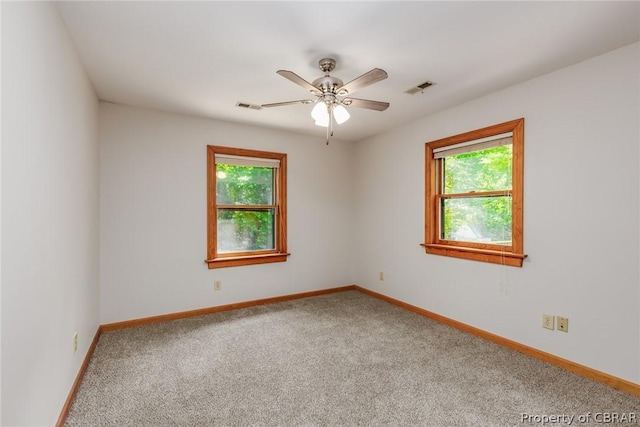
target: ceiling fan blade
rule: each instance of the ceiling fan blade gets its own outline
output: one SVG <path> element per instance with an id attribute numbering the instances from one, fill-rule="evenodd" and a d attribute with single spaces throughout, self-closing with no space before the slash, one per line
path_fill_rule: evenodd
<path id="1" fill-rule="evenodd" d="M 391 105 L 387 102 L 383 102 L 354 98 L 345 98 L 341 101 L 343 105 L 369 109 L 379 111 L 384 111 Z"/>
<path id="2" fill-rule="evenodd" d="M 336 93 L 341 94 L 352 93 L 356 91 L 388 77 L 388 74 L 383 69 L 375 68 L 360 76 L 337 89 Z"/>
<path id="3" fill-rule="evenodd" d="M 318 89 L 310 83 L 305 80 L 296 74 L 290 71 L 284 70 L 278 70 L 276 73 L 286 78 L 296 84 L 304 88 L 315 94 L 319 94 L 320 93 Z"/>
<path id="4" fill-rule="evenodd" d="M 303 100 L 299 100 L 282 102 L 266 104 L 262 104 L 261 107 L 274 107 L 290 105 L 299 104 L 309 104 L 314 102 L 314 101 L 307 99 Z"/>

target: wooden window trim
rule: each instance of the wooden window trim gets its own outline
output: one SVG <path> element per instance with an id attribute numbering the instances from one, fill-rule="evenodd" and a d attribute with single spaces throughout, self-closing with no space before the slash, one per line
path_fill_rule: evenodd
<path id="1" fill-rule="evenodd" d="M 524 252 L 523 235 L 523 186 L 524 164 L 524 117 L 515 120 L 464 133 L 449 137 L 425 143 L 425 242 L 421 244 L 425 249 L 426 253 L 520 267 L 527 256 Z M 512 131 L 512 188 L 510 193 L 512 202 L 512 242 L 511 246 L 444 240 L 439 238 L 439 205 L 440 199 L 453 196 L 449 194 L 440 194 L 437 161 L 434 157 L 434 149 L 445 147 L 465 142 L 502 134 Z M 478 196 L 485 194 L 480 192 L 473 195 Z"/>
<path id="2" fill-rule="evenodd" d="M 207 152 L 207 257 L 205 261 L 210 269 L 259 264 L 281 262 L 285 262 L 290 254 L 287 251 L 287 195 L 286 191 L 287 165 L 287 155 L 283 153 L 278 153 L 263 151 L 208 145 Z M 216 175 L 215 154 L 221 154 L 248 157 L 274 159 L 279 160 L 280 164 L 277 170 L 276 183 L 276 198 L 275 202 L 276 214 L 276 235 L 275 249 L 266 251 L 244 252 L 237 252 L 225 254 L 217 254 L 217 236 Z"/>

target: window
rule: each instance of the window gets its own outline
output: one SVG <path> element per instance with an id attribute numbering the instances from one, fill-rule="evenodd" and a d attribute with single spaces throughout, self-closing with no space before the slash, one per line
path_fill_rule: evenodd
<path id="1" fill-rule="evenodd" d="M 208 257 L 206 262 L 209 268 L 216 268 L 287 261 L 286 196 L 286 154 L 216 146 L 207 146 L 208 176 Z"/>
<path id="2" fill-rule="evenodd" d="M 523 247 L 523 177 L 524 143 L 524 118 L 426 143 L 425 241 L 424 246 L 427 253 L 521 267 L 524 258 Z"/>

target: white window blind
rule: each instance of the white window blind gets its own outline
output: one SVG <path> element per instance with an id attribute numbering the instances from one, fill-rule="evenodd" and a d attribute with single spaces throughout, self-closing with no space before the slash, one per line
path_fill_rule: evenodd
<path id="1" fill-rule="evenodd" d="M 433 150 L 434 155 L 434 159 L 438 159 L 458 154 L 483 150 L 500 146 L 508 145 L 512 145 L 512 132 L 504 133 L 503 134 L 495 135 L 470 141 L 466 141 L 461 143 L 439 148 Z"/>
<path id="2" fill-rule="evenodd" d="M 259 167 L 279 168 L 281 162 L 277 159 L 261 158 L 238 156 L 234 155 L 220 154 L 215 154 L 215 164 L 222 164 L 238 166 Z"/>

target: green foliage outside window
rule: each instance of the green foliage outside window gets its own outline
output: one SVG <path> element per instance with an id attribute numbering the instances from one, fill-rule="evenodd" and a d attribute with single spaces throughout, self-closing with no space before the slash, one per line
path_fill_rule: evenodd
<path id="1" fill-rule="evenodd" d="M 273 249 L 275 245 L 274 240 L 274 220 L 275 216 L 274 201 L 274 169 L 269 167 L 257 167 L 216 164 L 216 179 L 217 189 L 216 199 L 218 205 L 233 205 L 239 207 L 227 206 L 218 208 L 218 247 L 220 252 L 229 252 L 263 250 Z M 253 205 L 249 208 L 240 208 L 244 205 Z"/>
<path id="2" fill-rule="evenodd" d="M 443 217 L 442 239 L 502 244 L 511 244 L 512 218 L 511 197 L 507 195 L 480 196 L 478 197 L 443 198 L 442 211 Z M 444 194 L 449 194 L 508 190 L 512 189 L 512 145 L 507 145 L 445 157 L 444 162 Z"/>

